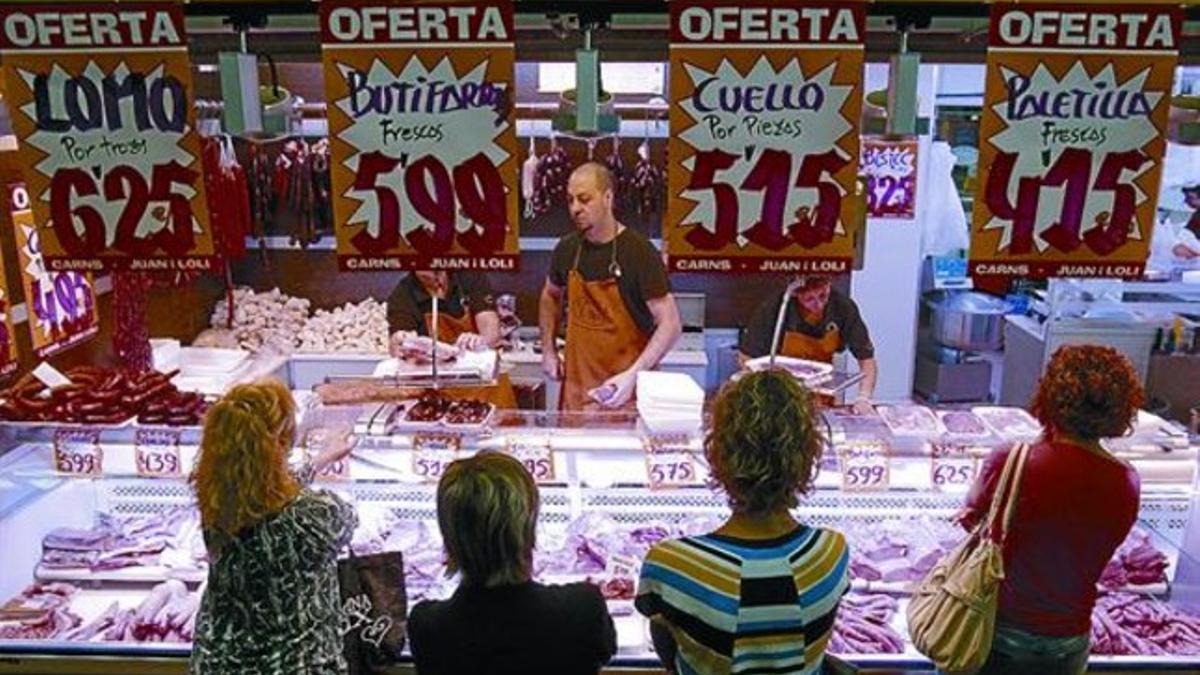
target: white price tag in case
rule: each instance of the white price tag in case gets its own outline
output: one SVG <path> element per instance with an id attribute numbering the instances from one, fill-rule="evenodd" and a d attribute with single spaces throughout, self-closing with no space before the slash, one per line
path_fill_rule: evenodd
<path id="1" fill-rule="evenodd" d="M 698 485 L 703 482 L 696 467 L 695 459 L 692 452 L 692 445 L 690 436 L 681 435 L 651 435 L 646 437 L 644 442 L 647 477 L 647 483 L 651 489 L 678 487 Z"/>
<path id="2" fill-rule="evenodd" d="M 179 447 L 181 434 L 178 430 L 152 429 L 139 429 L 135 436 L 135 456 L 138 475 L 146 477 L 180 477 L 182 473 L 182 464 Z"/>
<path id="3" fill-rule="evenodd" d="M 337 461 L 327 464 L 319 469 L 314 476 L 314 480 L 332 480 L 336 481 L 349 480 L 350 476 L 350 456 L 346 455 Z M 314 428 L 305 433 L 304 446 L 310 457 L 320 453 L 325 447 L 328 431 L 323 428 Z"/>
<path id="4" fill-rule="evenodd" d="M 461 436 L 457 434 L 438 433 L 440 434 L 415 434 L 413 440 L 412 471 L 425 482 L 438 482 L 450 464 L 460 458 Z"/>
<path id="5" fill-rule="evenodd" d="M 945 492 L 967 492 L 974 482 L 979 468 L 979 457 L 988 453 L 987 448 L 978 449 L 974 446 L 957 444 L 935 443 L 931 445 L 930 476 L 931 484 L 935 490 Z"/>
<path id="6" fill-rule="evenodd" d="M 851 492 L 874 491 L 886 491 L 890 483 L 890 452 L 888 446 L 881 442 L 866 442 L 856 441 L 843 444 L 838 447 L 838 454 L 841 470 L 843 491 Z"/>
<path id="7" fill-rule="evenodd" d="M 537 483 L 550 483 L 555 482 L 556 475 L 555 468 L 555 461 L 550 438 L 546 437 L 517 436 L 507 438 L 505 451 L 523 464 Z"/>
<path id="8" fill-rule="evenodd" d="M 100 446 L 100 431 L 95 429 L 64 429 L 55 430 L 53 441 L 54 467 L 59 474 L 86 476 L 100 476 L 103 472 L 103 452 Z"/>

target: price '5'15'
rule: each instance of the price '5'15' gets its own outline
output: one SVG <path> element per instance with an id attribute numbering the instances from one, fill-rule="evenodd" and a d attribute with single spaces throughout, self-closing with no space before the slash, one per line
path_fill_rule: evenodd
<path id="1" fill-rule="evenodd" d="M 137 168 L 125 165 L 110 167 L 100 181 L 83 169 L 71 167 L 57 170 L 50 182 L 50 209 L 54 232 L 65 254 L 83 257 L 99 255 L 107 249 L 108 231 L 104 218 L 96 207 L 84 202 L 84 198 L 102 199 L 108 203 L 125 202 L 118 218 L 112 248 L 129 256 L 150 256 L 159 251 L 171 256 L 182 256 L 192 252 L 195 245 L 191 204 L 188 197 L 175 191 L 176 186 L 194 186 L 200 175 L 195 171 L 173 161 L 154 166 L 149 184 Z M 138 235 L 148 210 L 152 219 L 164 224 L 147 237 Z M 82 226 L 82 235 L 77 230 L 77 226 Z"/>
<path id="2" fill-rule="evenodd" d="M 394 171 L 399 171 L 404 193 L 419 218 L 433 224 L 433 233 L 423 228 L 404 234 L 419 256 L 436 256 L 448 253 L 456 240 L 469 254 L 482 255 L 498 252 L 503 246 L 508 227 L 507 199 L 504 182 L 498 170 L 484 153 L 478 153 L 450 170 L 435 155 L 426 155 L 402 167 L 398 159 L 373 150 L 360 156 L 352 190 L 374 192 L 378 206 L 377 235 L 372 235 L 367 227 L 350 239 L 361 254 L 382 255 L 399 246 L 401 239 L 401 201 L 396 189 L 380 180 Z M 460 233 L 455 233 L 459 211 L 477 226 Z"/>
<path id="3" fill-rule="evenodd" d="M 686 189 L 692 191 L 711 190 L 715 204 L 715 219 L 712 230 L 696 226 L 684 236 L 690 245 L 700 250 L 720 250 L 732 245 L 740 234 L 749 241 L 771 251 L 779 251 L 796 244 L 809 249 L 832 242 L 841 210 L 842 189 L 837 182 L 822 179 L 825 174 L 834 175 L 850 163 L 835 150 L 803 156 L 793 182 L 792 153 L 774 149 L 763 149 L 753 167 L 737 187 L 717 180 L 718 172 L 731 169 L 742 157 L 717 149 L 696 152 L 693 171 Z M 739 222 L 742 212 L 739 202 L 739 192 L 762 192 L 762 204 L 757 221 L 744 232 L 739 233 Z M 815 190 L 818 195 L 814 207 L 802 206 L 793 214 L 785 213 L 791 188 Z M 785 224 L 785 218 L 797 218 Z"/>

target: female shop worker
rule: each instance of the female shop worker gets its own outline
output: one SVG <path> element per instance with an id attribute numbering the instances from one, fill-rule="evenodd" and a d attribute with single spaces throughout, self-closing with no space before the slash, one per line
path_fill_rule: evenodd
<path id="1" fill-rule="evenodd" d="M 574 170 L 568 182 L 568 208 L 577 230 L 561 239 L 553 252 L 551 267 L 542 291 L 539 308 L 544 370 L 549 378 L 563 380 L 561 408 L 574 411 L 598 407 L 619 408 L 632 406 L 638 371 L 655 367 L 681 335 L 681 321 L 660 254 L 644 236 L 618 222 L 613 213 L 613 178 L 606 167 L 590 161 Z M 568 313 L 565 351 L 561 360 L 554 345 L 564 295 Z"/>
<path id="2" fill-rule="evenodd" d="M 500 340 L 500 324 L 491 287 L 485 274 L 475 272 L 416 271 L 407 275 L 395 288 L 387 300 L 387 313 L 393 353 L 407 334 L 415 333 L 422 336 L 433 336 L 433 296 L 440 299 L 438 319 L 438 340 L 472 350 L 494 347 Z"/>
<path id="3" fill-rule="evenodd" d="M 864 415 L 871 411 L 870 400 L 874 392 L 878 373 L 872 341 L 855 302 L 841 293 L 833 291 L 831 276 L 813 275 L 803 278 L 792 295 L 785 314 L 778 355 L 830 363 L 835 353 L 848 348 L 857 361 L 864 376 L 853 408 Z M 739 348 L 744 358 L 754 358 L 770 355 L 782 294 L 771 296 L 756 309 L 748 325 Z"/>

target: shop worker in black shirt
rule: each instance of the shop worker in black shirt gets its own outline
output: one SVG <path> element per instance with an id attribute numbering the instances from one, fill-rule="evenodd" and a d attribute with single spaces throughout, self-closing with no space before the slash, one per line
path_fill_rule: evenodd
<path id="1" fill-rule="evenodd" d="M 681 321 L 660 254 L 646 237 L 616 221 L 613 209 L 613 178 L 607 167 L 591 161 L 575 169 L 569 179 L 567 193 L 568 209 L 577 230 L 561 239 L 556 247 L 540 299 L 539 314 L 543 348 L 543 369 L 549 378 L 563 380 L 561 408 L 570 411 L 604 408 L 633 408 L 638 371 L 654 368 L 681 335 Z M 554 345 L 564 298 L 567 309 L 566 346 L 561 360 Z"/>
<path id="2" fill-rule="evenodd" d="M 854 408 L 859 414 L 868 414 L 872 409 L 870 401 L 874 391 L 878 374 L 873 345 L 867 328 L 854 301 L 841 293 L 833 290 L 831 276 L 812 275 L 803 278 L 789 300 L 780 337 L 779 355 L 827 363 L 831 363 L 834 353 L 848 349 L 857 360 L 863 376 Z M 780 304 L 784 299 L 781 293 L 772 295 L 758 306 L 744 333 L 739 349 L 745 359 L 770 355 Z"/>
<path id="3" fill-rule="evenodd" d="M 599 587 L 590 584 L 544 585 L 531 580 L 539 497 L 535 482 L 521 463 L 507 454 L 483 452 L 452 463 L 439 481 L 436 498 L 438 525 L 444 540 L 448 572 L 461 572 L 459 587 L 447 601 L 422 601 L 413 608 L 407 623 L 414 661 L 418 675 L 595 675 L 617 650 L 615 629 Z"/>
<path id="4" fill-rule="evenodd" d="M 470 350 L 495 347 L 500 339 L 500 324 L 491 287 L 486 275 L 476 272 L 416 271 L 407 275 L 395 288 L 387 300 L 387 310 L 391 349 L 394 356 L 406 335 L 432 336 L 433 308 L 433 296 L 439 296 L 438 340 Z"/>

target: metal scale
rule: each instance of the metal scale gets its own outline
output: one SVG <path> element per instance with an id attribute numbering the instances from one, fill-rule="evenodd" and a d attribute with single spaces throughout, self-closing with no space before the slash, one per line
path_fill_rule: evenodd
<path id="1" fill-rule="evenodd" d="M 922 274 L 914 391 L 931 403 L 968 402 L 982 402 L 992 400 L 991 386 L 993 365 L 981 352 L 969 351 L 941 343 L 935 338 L 933 328 L 934 312 L 929 302 L 947 294 L 970 291 L 974 286 L 967 272 L 967 259 L 955 257 L 929 256 L 925 259 Z"/>

